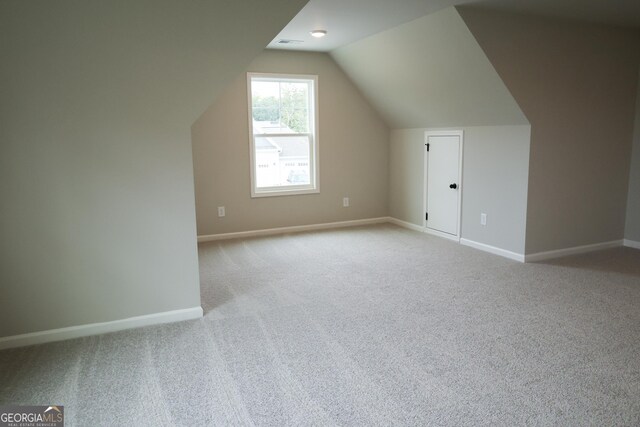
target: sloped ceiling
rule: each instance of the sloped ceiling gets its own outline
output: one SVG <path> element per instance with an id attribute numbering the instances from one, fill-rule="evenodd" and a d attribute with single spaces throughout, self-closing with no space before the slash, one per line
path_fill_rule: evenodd
<path id="1" fill-rule="evenodd" d="M 384 118 L 391 128 L 411 128 L 457 126 L 506 125 L 529 124 L 526 118 L 456 10 L 451 7 L 444 10 L 431 14 L 332 51 L 331 55 L 350 77 Z"/>
<path id="2" fill-rule="evenodd" d="M 640 28 L 640 1 L 635 0 L 436 0 L 310 0 L 307 4 L 267 47 L 274 49 L 321 51 L 328 52 L 374 34 L 452 6 L 477 5 L 485 8 L 569 19 L 574 20 L 620 26 L 631 26 Z M 323 29 L 328 31 L 328 36 L 316 40 L 308 34 L 315 29 Z M 292 43 L 281 43 L 283 39 Z"/>
<path id="3" fill-rule="evenodd" d="M 314 51 L 328 52 L 356 41 L 448 7 L 478 0 L 319 0 L 310 0 L 305 6 L 267 47 L 271 49 Z M 309 32 L 315 29 L 322 29 L 328 31 L 328 36 L 319 39 L 312 37 Z"/>
<path id="4" fill-rule="evenodd" d="M 578 21 L 616 26 L 640 28 L 640 0 L 611 0 L 607 1 L 599 0 L 485 0 L 479 0 L 473 4 L 483 7 L 511 12 L 561 18 Z M 463 3 L 458 1 L 457 6 Z"/>

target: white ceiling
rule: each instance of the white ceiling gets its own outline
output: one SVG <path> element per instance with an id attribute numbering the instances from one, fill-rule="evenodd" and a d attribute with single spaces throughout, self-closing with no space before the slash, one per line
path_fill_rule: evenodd
<path id="1" fill-rule="evenodd" d="M 459 126 L 507 125 L 523 125 L 529 123 L 511 94 L 457 11 L 451 7 L 371 36 L 332 51 L 331 55 L 385 120 L 392 129 Z"/>
<path id="2" fill-rule="evenodd" d="M 562 17 L 616 25 L 640 27 L 640 0 L 310 0 L 298 14 L 278 35 L 267 48 L 318 51 L 330 51 L 369 36 L 451 6 L 472 3 L 476 5 L 512 11 Z M 328 31 L 328 35 L 320 40 L 310 36 L 309 32 L 315 29 L 323 29 Z M 301 43 L 281 44 L 281 39 L 301 41 Z"/>
<path id="3" fill-rule="evenodd" d="M 330 51 L 358 40 L 413 20 L 457 3 L 467 3 L 474 0 L 459 1 L 453 0 L 310 0 L 298 14 L 278 35 L 267 48 L 318 51 Z M 326 37 L 319 39 L 314 38 L 308 33 L 315 29 L 323 29 L 329 31 Z M 299 40 L 303 43 L 284 45 L 277 42 L 282 39 Z"/>

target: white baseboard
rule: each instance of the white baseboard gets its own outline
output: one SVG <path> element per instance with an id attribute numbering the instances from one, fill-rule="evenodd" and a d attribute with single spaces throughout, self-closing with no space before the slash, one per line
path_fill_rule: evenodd
<path id="1" fill-rule="evenodd" d="M 38 344 L 107 333 L 139 327 L 195 319 L 203 317 L 203 310 L 201 306 L 185 309 L 163 312 L 106 322 L 88 324 L 10 336 L 0 338 L 0 350 L 4 349 Z"/>
<path id="2" fill-rule="evenodd" d="M 624 239 L 623 244 L 624 246 L 633 248 L 638 249 L 640 249 L 640 242 L 638 241 L 634 241 L 626 239 Z"/>
<path id="3" fill-rule="evenodd" d="M 460 237 L 456 236 L 446 233 L 431 229 L 427 227 L 426 227 L 422 229 L 425 233 L 439 237 L 450 240 L 456 242 L 460 243 Z"/>
<path id="4" fill-rule="evenodd" d="M 197 237 L 198 243 L 222 240 L 244 238 L 272 235 L 318 230 L 340 228 L 367 225 L 383 223 L 390 221 L 388 217 L 373 218 L 336 222 L 284 227 L 267 229 L 236 232 L 208 235 L 202 235 Z"/>
<path id="5" fill-rule="evenodd" d="M 599 243 L 573 247 L 549 251 L 530 254 L 525 254 L 525 262 L 536 262 L 566 256 L 579 254 L 601 250 L 621 246 L 623 245 L 623 240 L 615 240 L 613 241 L 603 242 Z"/>
<path id="6" fill-rule="evenodd" d="M 424 227 L 411 223 L 392 217 L 388 217 L 388 222 L 399 226 L 405 228 L 416 231 L 423 232 L 424 232 Z"/>
<path id="7" fill-rule="evenodd" d="M 429 234 L 446 239 L 454 241 L 459 242 L 459 237 L 427 228 L 423 226 L 407 222 L 393 217 L 389 217 L 388 222 L 408 229 Z"/>
<path id="8" fill-rule="evenodd" d="M 520 262 L 524 262 L 524 255 L 481 243 L 439 232 L 411 223 L 393 217 L 389 217 L 388 222 L 392 223 L 399 226 L 419 232 L 423 232 L 454 241 L 459 241 L 460 244 L 501 256 Z"/>
<path id="9" fill-rule="evenodd" d="M 490 253 L 514 260 L 520 262 L 525 263 L 525 255 L 517 253 L 496 247 L 489 245 L 473 241 L 463 238 L 460 239 L 460 244 L 484 251 Z"/>

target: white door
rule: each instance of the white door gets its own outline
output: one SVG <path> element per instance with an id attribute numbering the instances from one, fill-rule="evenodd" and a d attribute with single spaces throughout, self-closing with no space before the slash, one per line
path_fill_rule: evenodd
<path id="1" fill-rule="evenodd" d="M 426 231 L 446 234 L 442 237 L 459 238 L 460 223 L 461 175 L 462 131 L 453 131 L 449 132 L 425 132 L 426 198 L 426 209 L 425 221 Z"/>

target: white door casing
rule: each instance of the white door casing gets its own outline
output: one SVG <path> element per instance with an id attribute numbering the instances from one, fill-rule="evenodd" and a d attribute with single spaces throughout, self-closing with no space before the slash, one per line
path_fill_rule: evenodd
<path id="1" fill-rule="evenodd" d="M 424 209 L 425 213 L 428 213 L 428 221 L 426 214 L 424 224 L 426 232 L 454 240 L 459 241 L 461 226 L 460 216 L 461 210 L 461 197 L 463 138 L 463 131 L 426 131 L 425 138 Z"/>

